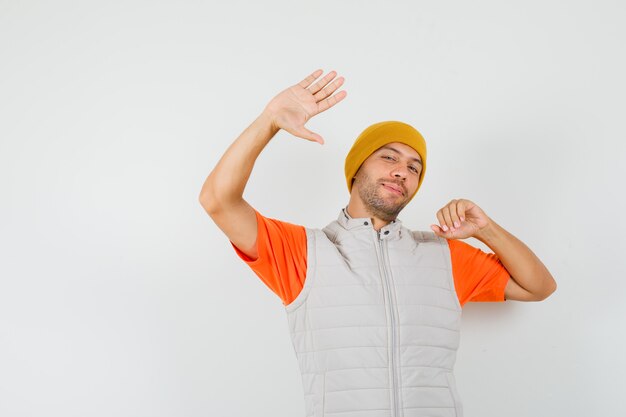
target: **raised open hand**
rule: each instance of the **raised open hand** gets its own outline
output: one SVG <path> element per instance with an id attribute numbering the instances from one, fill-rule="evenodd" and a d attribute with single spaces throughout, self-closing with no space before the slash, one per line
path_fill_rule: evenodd
<path id="1" fill-rule="evenodd" d="M 313 85 L 310 85 L 324 72 L 320 68 L 300 82 L 286 89 L 273 98 L 263 111 L 269 115 L 275 127 L 286 131 L 298 137 L 323 144 L 324 140 L 320 135 L 305 128 L 304 124 L 311 118 L 335 105 L 347 96 L 347 92 L 343 90 L 333 96 L 333 92 L 343 84 L 344 78 L 340 77 L 335 80 L 336 72 L 332 71 Z"/>

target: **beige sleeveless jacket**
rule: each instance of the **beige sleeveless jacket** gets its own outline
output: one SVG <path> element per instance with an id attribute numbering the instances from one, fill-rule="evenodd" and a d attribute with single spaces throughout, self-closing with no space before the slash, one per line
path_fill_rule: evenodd
<path id="1" fill-rule="evenodd" d="M 298 297 L 286 307 L 289 326 L 302 377 L 307 417 L 462 417 L 462 407 L 456 388 L 453 370 L 460 339 L 461 307 L 454 288 L 449 249 L 447 241 L 431 232 L 409 231 L 398 218 L 376 232 L 369 218 L 351 218 L 344 207 L 339 213 L 339 217 L 321 230 L 306 228 L 307 244 L 307 269 L 305 283 Z"/>

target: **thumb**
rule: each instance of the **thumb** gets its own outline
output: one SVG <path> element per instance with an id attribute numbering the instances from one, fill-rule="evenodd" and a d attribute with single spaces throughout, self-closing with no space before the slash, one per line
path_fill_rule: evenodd
<path id="1" fill-rule="evenodd" d="M 298 137 L 317 142 L 324 145 L 324 141 L 322 137 L 316 133 L 312 132 L 303 126 L 299 128 L 294 132 Z"/>
<path id="2" fill-rule="evenodd" d="M 437 236 L 442 237 L 446 237 L 442 230 L 439 226 L 435 225 L 432 225 L 430 226 L 433 231 Z"/>

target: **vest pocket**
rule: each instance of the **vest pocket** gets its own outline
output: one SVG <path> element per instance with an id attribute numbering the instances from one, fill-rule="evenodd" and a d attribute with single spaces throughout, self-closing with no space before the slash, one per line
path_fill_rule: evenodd
<path id="1" fill-rule="evenodd" d="M 447 380 L 450 391 L 455 407 L 456 417 L 463 417 L 463 411 L 462 406 L 459 395 L 457 390 L 455 376 L 451 373 L 447 371 L 446 376 Z"/>

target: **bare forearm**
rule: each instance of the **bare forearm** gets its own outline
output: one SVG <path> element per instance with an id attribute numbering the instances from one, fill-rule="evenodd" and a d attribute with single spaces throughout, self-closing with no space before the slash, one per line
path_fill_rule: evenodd
<path id="1" fill-rule="evenodd" d="M 209 208 L 238 201 L 242 198 L 245 187 L 248 181 L 256 160 L 264 148 L 280 129 L 274 126 L 268 113 L 264 111 L 254 120 L 228 148 L 204 182 L 199 198 L 205 208 Z"/>
<path id="2" fill-rule="evenodd" d="M 491 248 L 498 257 L 513 279 L 522 287 L 527 291 L 542 299 L 548 296 L 556 290 L 556 283 L 550 272 L 541 261 L 525 244 L 492 220 L 490 218 L 489 225 L 480 231 L 475 237 Z"/>

